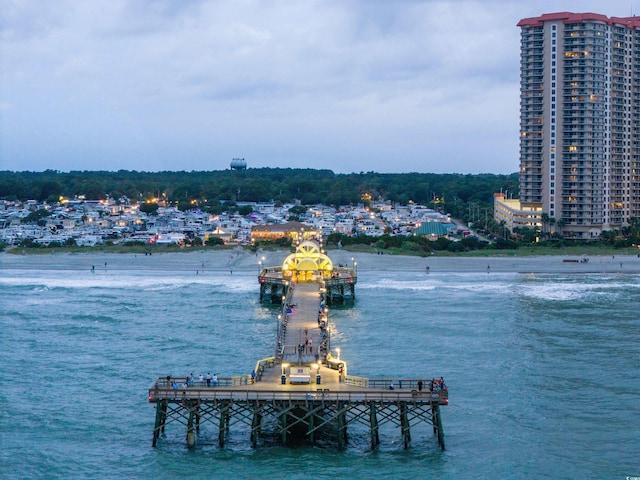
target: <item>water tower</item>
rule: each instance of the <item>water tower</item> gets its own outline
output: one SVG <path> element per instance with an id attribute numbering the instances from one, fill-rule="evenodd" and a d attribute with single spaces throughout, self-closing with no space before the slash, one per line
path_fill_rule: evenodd
<path id="1" fill-rule="evenodd" d="M 247 164 L 244 158 L 233 158 L 230 164 L 231 169 L 234 170 L 246 170 L 247 166 Z"/>

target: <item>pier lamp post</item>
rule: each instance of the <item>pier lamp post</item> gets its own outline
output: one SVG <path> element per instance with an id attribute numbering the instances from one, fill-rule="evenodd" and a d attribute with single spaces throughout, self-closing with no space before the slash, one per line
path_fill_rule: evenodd
<path id="1" fill-rule="evenodd" d="M 351 257 L 352 265 L 353 268 L 355 268 L 354 257 Z"/>
<path id="2" fill-rule="evenodd" d="M 356 277 L 357 277 L 357 264 L 358 266 L 357 262 L 354 262 L 354 269 Z"/>
<path id="3" fill-rule="evenodd" d="M 319 370 L 319 365 L 316 363 L 311 364 L 311 366 L 313 373 L 312 380 L 309 382 L 310 386 L 310 391 L 311 389 L 311 384 L 315 381 L 316 385 L 320 383 L 320 379 L 318 374 Z"/>
<path id="4" fill-rule="evenodd" d="M 336 350 L 337 358 L 335 359 L 339 360 L 340 358 L 340 353 L 341 351 L 339 347 L 337 347 Z"/>
<path id="5" fill-rule="evenodd" d="M 258 262 L 258 273 L 260 274 L 262 269 L 262 260 Z"/>

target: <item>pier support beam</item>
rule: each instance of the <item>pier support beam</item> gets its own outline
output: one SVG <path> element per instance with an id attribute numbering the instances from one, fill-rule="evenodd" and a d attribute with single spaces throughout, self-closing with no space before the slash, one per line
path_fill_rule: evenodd
<path id="1" fill-rule="evenodd" d="M 261 428 L 262 416 L 259 411 L 255 411 L 253 415 L 251 431 L 251 441 L 253 448 L 257 447 L 258 436 L 260 432 Z"/>
<path id="2" fill-rule="evenodd" d="M 200 404 L 198 401 L 195 408 L 195 426 L 196 432 L 200 433 Z"/>
<path id="3" fill-rule="evenodd" d="M 225 433 L 228 428 L 228 420 L 227 411 L 229 407 L 226 405 L 220 409 L 219 416 L 219 423 L 218 440 L 220 448 L 224 447 L 225 439 Z"/>
<path id="4" fill-rule="evenodd" d="M 288 414 L 286 409 L 284 409 L 281 414 L 280 417 L 281 430 L 282 440 L 282 444 L 285 445 L 287 444 L 287 429 L 288 431 L 287 422 Z"/>
<path id="5" fill-rule="evenodd" d="M 195 448 L 200 424 L 205 428 L 208 423 L 218 426 L 218 440 L 220 448 L 224 448 L 232 424 L 239 423 L 249 434 L 252 447 L 258 447 L 265 425 L 266 431 L 275 433 L 281 440 L 282 445 L 297 445 L 300 441 L 313 445 L 327 432 L 335 436 L 337 448 L 344 449 L 348 442 L 348 429 L 350 425 L 360 425 L 367 428 L 372 451 L 380 446 L 380 430 L 385 431 L 387 425 L 400 429 L 403 447 L 408 450 L 411 440 L 411 426 L 419 422 L 430 424 L 441 449 L 446 450 L 440 400 L 417 395 L 411 400 L 391 397 L 373 400 L 360 398 L 341 399 L 340 394 L 332 398 L 319 393 L 304 399 L 288 399 L 244 400 L 240 398 L 228 399 L 195 399 L 170 397 L 157 399 L 152 446 L 155 447 L 167 423 L 177 423 L 186 427 L 186 443 L 189 448 Z"/>
<path id="6" fill-rule="evenodd" d="M 156 416 L 153 434 L 152 446 L 156 448 L 157 440 L 159 437 L 161 432 L 164 432 L 165 425 L 166 419 L 166 414 L 167 404 L 166 400 L 158 402 L 156 406 Z"/>
<path id="7" fill-rule="evenodd" d="M 444 434 L 440 411 L 438 402 L 433 404 L 432 409 L 434 411 L 436 422 L 434 425 L 437 425 L 437 430 L 438 442 L 444 452 L 445 449 Z"/>
<path id="8" fill-rule="evenodd" d="M 308 422 L 308 430 L 307 437 L 310 444 L 310 445 L 314 445 L 315 441 L 315 435 L 314 437 L 315 427 L 314 422 L 315 418 L 315 414 L 311 407 L 310 409 L 309 407 Z"/>
<path id="9" fill-rule="evenodd" d="M 400 422 L 402 433 L 404 449 L 408 449 L 411 441 L 410 428 L 407 411 L 407 402 L 400 402 Z"/>
<path id="10" fill-rule="evenodd" d="M 195 447 L 195 441 L 194 420 L 195 416 L 193 404 L 192 405 L 190 401 L 187 405 L 189 411 L 187 425 L 187 431 L 186 440 L 188 448 L 192 448 Z"/>
<path id="11" fill-rule="evenodd" d="M 348 438 L 347 432 L 346 409 L 347 407 L 344 401 L 338 401 L 336 406 L 337 406 L 336 412 L 337 432 L 337 441 L 339 449 L 343 449 L 346 445 Z"/>
<path id="12" fill-rule="evenodd" d="M 377 416 L 377 408 L 375 402 L 370 402 L 369 410 L 370 418 L 370 425 L 371 445 L 372 449 L 376 449 L 380 442 L 379 435 L 379 428 Z"/>

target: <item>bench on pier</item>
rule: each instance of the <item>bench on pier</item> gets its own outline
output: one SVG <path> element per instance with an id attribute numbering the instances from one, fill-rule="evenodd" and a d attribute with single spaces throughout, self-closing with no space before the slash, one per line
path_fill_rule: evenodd
<path id="1" fill-rule="evenodd" d="M 289 383 L 306 383 L 306 384 L 310 383 L 310 368 L 301 366 L 292 366 L 289 370 Z"/>

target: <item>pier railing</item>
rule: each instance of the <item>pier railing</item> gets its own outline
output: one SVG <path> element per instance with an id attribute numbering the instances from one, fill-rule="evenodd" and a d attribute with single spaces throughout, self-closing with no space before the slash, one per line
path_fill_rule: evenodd
<path id="1" fill-rule="evenodd" d="M 237 390 L 232 388 L 252 384 L 252 380 L 250 375 L 239 377 L 219 378 L 217 385 L 207 386 L 197 380 L 189 384 L 186 377 L 177 377 L 168 382 L 165 378 L 158 379 L 149 388 L 149 402 L 154 403 L 160 400 L 179 401 L 184 399 L 213 401 L 218 400 L 294 400 L 315 399 L 340 400 L 349 401 L 400 400 L 428 402 L 435 402 L 441 405 L 448 405 L 448 390 L 432 391 L 426 389 L 420 390 L 417 384 L 418 380 L 374 380 L 350 376 L 345 376 L 345 384 L 366 388 L 357 390 L 333 390 L 326 388 L 319 388 L 313 384 L 304 389 L 259 389 L 251 390 L 247 389 Z M 362 381 L 359 385 L 355 385 L 358 378 Z M 175 383 L 179 385 L 177 389 L 171 386 Z"/>
<path id="2" fill-rule="evenodd" d="M 180 391 L 202 389 L 207 389 L 219 387 L 234 387 L 252 384 L 252 380 L 251 375 L 240 376 L 219 378 L 213 381 L 211 387 L 206 387 L 206 380 L 202 381 L 195 379 L 190 382 L 188 377 L 170 377 L 169 381 L 165 378 L 160 378 L 155 381 L 149 389 L 171 389 L 176 391 Z M 177 384 L 178 388 L 174 390 L 172 386 L 174 383 Z"/>
<path id="3" fill-rule="evenodd" d="M 275 361 L 276 361 L 275 357 L 267 357 L 267 358 L 256 361 L 256 366 L 254 370 L 256 374 L 256 381 L 260 381 L 264 372 L 265 368 L 271 368 L 275 365 Z M 240 377 L 243 378 L 245 377 Z"/>
<path id="4" fill-rule="evenodd" d="M 250 401 L 301 401 L 312 400 L 343 401 L 363 403 L 378 401 L 388 402 L 393 401 L 406 401 L 422 403 L 435 403 L 441 405 L 448 405 L 448 400 L 444 392 L 436 392 L 409 390 L 366 391 L 362 390 L 355 391 L 333 390 L 320 388 L 304 390 L 234 390 L 222 387 L 211 387 L 179 389 L 178 390 L 157 388 L 153 387 L 149 391 L 148 402 L 153 403 L 164 400 L 174 403 L 186 400 L 196 400 L 208 402 L 225 401 L 245 402 Z"/>
<path id="5" fill-rule="evenodd" d="M 265 267 L 259 272 L 259 276 L 258 276 L 260 283 L 270 282 L 271 283 L 284 283 L 288 279 L 283 278 L 282 271 L 282 267 Z"/>
<path id="6" fill-rule="evenodd" d="M 323 280 L 326 286 L 330 286 L 344 284 L 353 284 L 357 283 L 357 276 L 356 272 L 353 268 L 345 267 L 335 267 L 332 275 L 324 277 Z"/>

